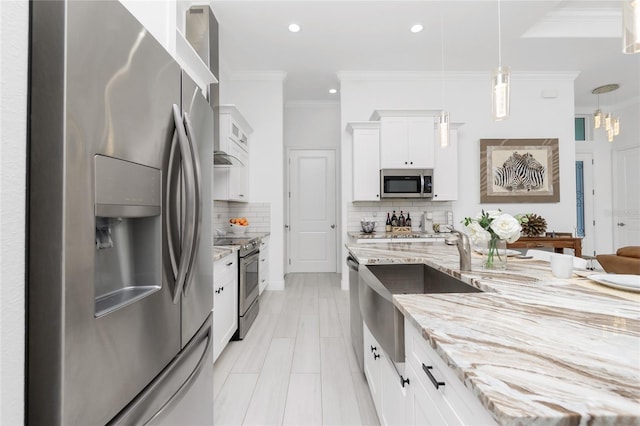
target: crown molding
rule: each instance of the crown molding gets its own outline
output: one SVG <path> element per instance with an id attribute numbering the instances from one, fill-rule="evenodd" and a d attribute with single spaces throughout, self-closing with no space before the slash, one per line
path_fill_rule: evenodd
<path id="1" fill-rule="evenodd" d="M 441 82 L 443 73 L 439 72 L 422 71 L 424 72 L 404 71 L 341 71 L 336 74 L 340 81 L 430 81 Z M 512 79 L 521 80 L 568 80 L 572 81 L 576 79 L 579 74 L 579 71 L 511 71 Z M 492 71 L 486 70 L 479 71 L 446 71 L 444 77 L 445 81 L 475 81 L 489 79 Z"/>

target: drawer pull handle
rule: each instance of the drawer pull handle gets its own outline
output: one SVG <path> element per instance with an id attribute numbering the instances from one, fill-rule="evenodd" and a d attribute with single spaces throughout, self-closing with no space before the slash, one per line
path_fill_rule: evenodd
<path id="1" fill-rule="evenodd" d="M 400 376 L 400 382 L 402 387 L 404 388 L 406 383 L 408 386 L 410 383 L 410 379 L 408 378 L 404 378 L 401 374 Z"/>
<path id="2" fill-rule="evenodd" d="M 374 360 L 378 359 L 379 357 L 380 359 L 380 355 L 376 353 L 374 353 Z"/>
<path id="3" fill-rule="evenodd" d="M 437 389 L 441 386 L 445 386 L 445 382 L 441 382 L 437 381 L 430 371 L 433 367 L 431 366 L 426 366 L 423 362 L 422 367 L 423 371 L 425 372 L 436 389 Z"/>
<path id="4" fill-rule="evenodd" d="M 371 352 L 373 352 L 377 350 L 377 347 L 371 345 L 370 348 L 371 348 Z"/>
<path id="5" fill-rule="evenodd" d="M 221 290 L 221 288 L 219 288 L 215 290 L 216 295 L 217 294 L 220 294 Z"/>
<path id="6" fill-rule="evenodd" d="M 233 265 L 233 262 L 230 262 L 226 264 L 226 266 L 230 266 Z"/>

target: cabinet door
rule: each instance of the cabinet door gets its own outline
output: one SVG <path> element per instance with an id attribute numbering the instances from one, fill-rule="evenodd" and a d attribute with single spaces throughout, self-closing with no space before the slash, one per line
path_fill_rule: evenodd
<path id="1" fill-rule="evenodd" d="M 409 166 L 408 156 L 407 135 L 407 123 L 408 119 L 405 117 L 382 117 L 381 122 L 380 147 L 380 163 L 382 169 L 395 168 L 405 168 Z"/>
<path id="2" fill-rule="evenodd" d="M 229 179 L 228 183 L 229 187 L 229 200 L 235 201 L 248 202 L 249 199 L 248 194 L 248 172 L 249 168 L 248 159 L 248 154 L 236 143 L 231 143 L 229 147 L 229 154 L 234 156 L 240 160 L 243 164 L 243 166 L 235 166 L 229 168 Z"/>
<path id="3" fill-rule="evenodd" d="M 213 336 L 214 362 L 221 353 L 237 329 L 238 314 L 237 301 L 238 284 L 237 277 L 238 272 L 237 265 L 237 253 L 235 252 L 215 262 L 214 267 L 214 281 L 213 285 L 214 291 L 214 332 Z"/>
<path id="4" fill-rule="evenodd" d="M 407 159 L 409 164 L 405 167 L 416 168 L 434 168 L 434 122 L 432 117 L 409 117 L 407 120 L 407 151 L 408 149 Z"/>
<path id="5" fill-rule="evenodd" d="M 407 396 L 409 384 L 401 385 L 400 377 L 393 366 L 391 360 L 383 356 L 380 363 L 381 401 L 381 410 L 384 424 L 389 425 L 406 425 L 408 421 L 407 402 Z"/>
<path id="6" fill-rule="evenodd" d="M 434 190 L 433 201 L 453 201 L 458 199 L 458 152 L 457 131 L 451 128 L 449 145 L 446 147 L 442 147 L 437 143 L 434 149 L 435 155 L 435 164 L 433 170 L 433 184 Z"/>
<path id="7" fill-rule="evenodd" d="M 410 379 L 411 383 L 408 389 L 407 413 L 406 424 L 414 426 L 433 425 L 444 425 L 448 423 L 442 416 L 437 407 L 424 388 L 422 384 L 417 378 L 417 374 L 413 369 L 411 365 L 407 363 L 405 366 L 407 375 Z"/>
<path id="8" fill-rule="evenodd" d="M 266 237 L 261 240 L 259 259 L 260 264 L 259 265 L 258 275 L 259 283 L 259 294 L 261 294 L 268 285 L 269 275 L 269 252 L 268 237 Z"/>
<path id="9" fill-rule="evenodd" d="M 382 419 L 382 414 L 380 409 L 381 405 L 381 395 L 380 368 L 382 353 L 381 348 L 364 323 L 363 328 L 364 356 L 364 373 L 367 380 L 372 399 L 379 418 L 384 422 Z"/>
<path id="10" fill-rule="evenodd" d="M 378 129 L 355 129 L 353 132 L 353 201 L 378 201 L 380 197 L 380 132 Z"/>

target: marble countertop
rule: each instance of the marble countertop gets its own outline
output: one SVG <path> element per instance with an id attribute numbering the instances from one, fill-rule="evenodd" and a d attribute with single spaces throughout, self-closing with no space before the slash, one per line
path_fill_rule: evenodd
<path id="1" fill-rule="evenodd" d="M 394 303 L 419 330 L 428 342 L 491 413 L 500 424 L 517 425 L 640 424 L 640 295 L 601 286 L 585 278 L 558 279 L 551 275 L 548 263 L 541 261 L 509 258 L 507 272 L 486 272 L 481 269 L 481 255 L 472 255 L 472 272 L 460 272 L 457 248 L 441 243 L 408 243 L 348 244 L 347 249 L 363 264 L 388 263 L 424 263 L 457 277 L 486 293 L 410 295 L 394 295 Z"/>
<path id="2" fill-rule="evenodd" d="M 238 250 L 238 246 L 214 246 L 213 249 L 213 258 L 214 262 L 223 258 L 233 252 Z"/>
<path id="3" fill-rule="evenodd" d="M 451 233 L 432 233 L 430 234 L 418 231 L 414 231 L 410 233 L 375 232 L 370 233 L 360 232 L 348 232 L 347 234 L 350 238 L 359 239 L 404 239 L 427 238 L 444 238 Z"/>

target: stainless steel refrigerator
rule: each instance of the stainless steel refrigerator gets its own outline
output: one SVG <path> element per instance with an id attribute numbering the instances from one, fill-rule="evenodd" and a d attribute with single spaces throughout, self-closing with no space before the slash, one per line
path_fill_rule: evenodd
<path id="1" fill-rule="evenodd" d="M 197 86 L 162 47 L 118 1 L 32 1 L 31 8 L 29 111 L 29 150 L 26 415 L 28 425 L 161 424 L 194 425 L 213 424 L 212 298 L 212 221 L 213 111 Z"/>

